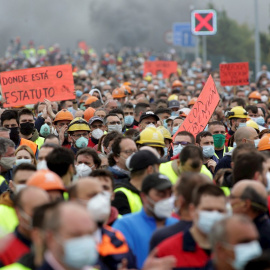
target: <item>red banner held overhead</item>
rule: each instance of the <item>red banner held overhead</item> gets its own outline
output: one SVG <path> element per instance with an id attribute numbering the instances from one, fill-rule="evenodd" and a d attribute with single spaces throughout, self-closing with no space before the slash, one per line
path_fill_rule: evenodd
<path id="1" fill-rule="evenodd" d="M 4 107 L 20 106 L 21 105 L 34 104 L 45 99 L 52 101 L 70 100 L 75 99 L 74 90 L 74 85 L 72 73 L 72 65 L 60 65 L 57 66 L 34 68 L 10 71 L 0 73 L 1 79 L 2 95 L 5 100 Z"/>
<path id="2" fill-rule="evenodd" d="M 177 62 L 175 61 L 148 61 L 144 62 L 144 76 L 149 72 L 153 74 L 154 75 L 156 75 L 158 71 L 161 71 L 163 75 L 163 78 L 169 78 L 170 74 L 172 73 L 176 73 L 177 71 Z"/>
<path id="3" fill-rule="evenodd" d="M 247 62 L 240 62 L 238 63 L 220 64 L 220 82 L 221 86 L 229 86 L 244 85 L 248 85 L 249 83 L 249 63 Z"/>
<path id="4" fill-rule="evenodd" d="M 189 114 L 188 115 L 173 137 L 173 141 L 174 140 L 178 132 L 183 131 L 187 131 L 191 133 L 196 137 L 199 132 L 203 131 L 219 102 L 220 98 L 213 79 L 211 75 L 210 75 L 201 93 Z"/>

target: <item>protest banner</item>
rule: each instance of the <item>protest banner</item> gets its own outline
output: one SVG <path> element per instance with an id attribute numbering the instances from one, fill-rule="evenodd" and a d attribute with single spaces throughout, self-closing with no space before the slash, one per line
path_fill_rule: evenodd
<path id="1" fill-rule="evenodd" d="M 43 67 L 9 71 L 0 73 L 1 79 L 2 95 L 5 101 L 4 107 L 8 107 L 31 104 L 41 102 L 45 99 L 52 101 L 70 100 L 75 99 L 74 90 L 74 85 L 71 65 L 58 65 L 60 66 Z"/>
<path id="2" fill-rule="evenodd" d="M 177 62 L 175 61 L 148 61 L 144 62 L 144 76 L 149 72 L 150 72 L 154 75 L 156 75 L 158 71 L 161 71 L 163 75 L 163 78 L 169 78 L 170 74 L 172 73 L 176 73 L 177 71 Z"/>
<path id="3" fill-rule="evenodd" d="M 240 62 L 238 63 L 220 64 L 220 82 L 221 86 L 229 86 L 244 85 L 248 85 L 249 83 L 249 63 L 247 62 Z"/>
<path id="4" fill-rule="evenodd" d="M 178 132 L 183 131 L 187 131 L 191 133 L 196 137 L 199 132 L 203 131 L 219 102 L 220 98 L 213 79 L 211 75 L 210 75 L 201 93 L 193 107 L 188 115 L 173 137 L 173 142 Z"/>

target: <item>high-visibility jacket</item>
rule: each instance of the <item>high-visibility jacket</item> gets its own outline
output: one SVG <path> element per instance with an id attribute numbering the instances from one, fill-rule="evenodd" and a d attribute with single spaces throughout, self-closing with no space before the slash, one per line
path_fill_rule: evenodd
<path id="1" fill-rule="evenodd" d="M 2 204 L 0 204 L 0 237 L 9 233 L 13 232 L 18 224 L 19 223 L 18 220 L 15 209 L 12 207 Z"/>
<path id="2" fill-rule="evenodd" d="M 115 193 L 119 191 L 123 192 L 126 196 L 128 200 L 130 208 L 132 213 L 140 211 L 142 207 L 142 203 L 141 199 L 139 195 L 124 187 L 119 187 L 114 190 Z"/>
<path id="3" fill-rule="evenodd" d="M 12 264 L 11 264 L 0 268 L 2 270 L 31 270 L 31 268 L 29 268 L 17 262 Z"/>
<path id="4" fill-rule="evenodd" d="M 164 163 L 160 164 L 159 171 L 160 173 L 165 175 L 169 178 L 173 185 L 174 184 L 177 182 L 177 181 L 179 177 L 175 172 L 172 167 L 172 162 L 174 162 L 175 161 L 171 161 Z M 210 179 L 213 179 L 213 177 L 211 173 L 206 167 L 207 166 L 203 165 L 202 166 L 200 173 L 207 175 Z"/>
<path id="5" fill-rule="evenodd" d="M 37 140 L 35 142 L 38 146 L 38 148 L 39 150 L 44 143 L 45 138 L 44 140 L 44 138 L 39 136 Z"/>
<path id="6" fill-rule="evenodd" d="M 224 154 L 232 150 L 234 148 L 232 147 L 224 146 L 223 153 L 223 157 L 224 155 Z M 214 156 L 218 159 L 220 158 L 218 156 L 215 152 Z"/>
<path id="7" fill-rule="evenodd" d="M 38 145 L 36 143 L 26 139 L 22 138 L 21 137 L 20 144 L 21 145 L 26 145 L 30 147 L 34 154 L 35 156 L 38 148 Z"/>
<path id="8" fill-rule="evenodd" d="M 1 174 L 0 177 L 0 186 L 5 180 L 5 179 Z"/>

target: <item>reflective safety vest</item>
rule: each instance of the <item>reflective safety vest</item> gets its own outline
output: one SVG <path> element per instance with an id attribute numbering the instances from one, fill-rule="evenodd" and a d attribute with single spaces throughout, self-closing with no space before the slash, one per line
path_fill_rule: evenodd
<path id="1" fill-rule="evenodd" d="M 39 150 L 44 143 L 45 138 L 44 140 L 44 138 L 39 136 L 37 140 L 35 142 L 38 146 L 38 148 Z"/>
<path id="2" fill-rule="evenodd" d="M 29 268 L 21 264 L 16 262 L 16 263 L 11 264 L 0 268 L 2 270 L 31 270 L 31 268 Z"/>
<path id="3" fill-rule="evenodd" d="M 224 154 L 227 153 L 233 149 L 233 147 L 224 146 L 223 152 L 223 156 L 224 158 Z M 218 155 L 216 153 L 214 154 L 217 158 L 218 159 L 219 159 Z"/>
<path id="4" fill-rule="evenodd" d="M 141 199 L 139 195 L 124 187 L 120 187 L 114 190 L 115 193 L 119 191 L 123 192 L 126 196 L 128 200 L 129 205 L 132 213 L 140 211 L 142 207 L 142 203 Z"/>
<path id="5" fill-rule="evenodd" d="M 0 177 L 0 186 L 5 180 L 5 179 L 1 174 Z"/>
<path id="6" fill-rule="evenodd" d="M 2 234 L 6 235 L 7 234 L 13 232 L 18 224 L 19 223 L 18 220 L 15 209 L 12 207 L 2 204 L 0 204 L 0 232 L 0 236 L 4 236 Z"/>
<path id="7" fill-rule="evenodd" d="M 230 195 L 230 189 L 228 187 L 222 186 L 221 188 L 223 191 L 226 197 L 229 197 Z"/>
<path id="8" fill-rule="evenodd" d="M 172 167 L 172 162 L 174 161 L 168 161 L 170 162 L 162 163 L 160 164 L 159 171 L 160 173 L 165 175 L 169 178 L 173 185 L 174 184 L 177 182 L 177 181 L 179 177 L 175 172 Z M 212 181 L 213 177 L 211 173 L 207 168 L 205 165 L 202 165 L 200 173 L 207 175 Z"/>
<path id="9" fill-rule="evenodd" d="M 34 154 L 35 156 L 37 151 L 38 145 L 36 143 L 26 139 L 22 138 L 21 137 L 20 145 L 26 145 L 30 147 Z"/>

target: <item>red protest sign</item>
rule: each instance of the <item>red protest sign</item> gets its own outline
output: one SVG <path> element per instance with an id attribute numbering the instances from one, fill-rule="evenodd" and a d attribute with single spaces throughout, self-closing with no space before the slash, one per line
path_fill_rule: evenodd
<path id="1" fill-rule="evenodd" d="M 74 85 L 71 65 L 60 65 L 58 66 L 44 67 L 9 71 L 0 73 L 2 90 L 2 95 L 5 100 L 4 107 L 8 107 L 31 104 L 35 104 L 39 101 L 43 101 L 45 98 L 51 101 L 58 101 L 75 99 L 74 90 Z"/>
<path id="2" fill-rule="evenodd" d="M 212 76 L 210 75 L 201 93 L 189 114 L 188 115 L 173 137 L 173 141 L 174 140 L 178 132 L 183 131 L 187 131 L 191 133 L 196 137 L 199 132 L 203 131 L 215 109 L 219 102 L 220 98 L 214 82 Z"/>
<path id="3" fill-rule="evenodd" d="M 240 62 L 238 63 L 220 64 L 220 82 L 222 86 L 226 86 L 243 85 L 248 85 L 249 83 L 249 63 L 247 62 Z"/>
<path id="4" fill-rule="evenodd" d="M 147 61 L 145 62 L 144 63 L 144 76 L 149 72 L 150 72 L 154 75 L 156 75 L 158 71 L 161 71 L 163 75 L 163 78 L 169 78 L 170 74 L 173 73 L 177 72 L 177 62 L 175 61 Z"/>

